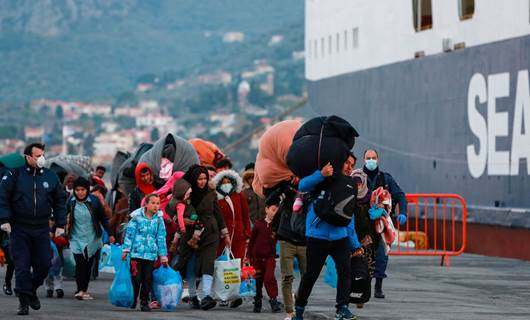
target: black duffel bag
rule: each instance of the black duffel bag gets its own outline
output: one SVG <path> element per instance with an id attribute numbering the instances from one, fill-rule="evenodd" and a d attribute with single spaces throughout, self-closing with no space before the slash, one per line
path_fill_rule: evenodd
<path id="1" fill-rule="evenodd" d="M 364 256 L 357 257 L 351 257 L 351 272 L 352 276 L 351 281 L 351 286 L 350 297 L 349 302 L 355 304 L 362 304 L 366 303 L 370 300 L 371 294 L 371 279 L 369 275 L 368 264 L 368 259 Z"/>

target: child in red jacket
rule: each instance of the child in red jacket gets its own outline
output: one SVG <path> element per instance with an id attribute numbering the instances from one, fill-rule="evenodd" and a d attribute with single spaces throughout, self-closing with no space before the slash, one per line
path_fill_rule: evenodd
<path id="1" fill-rule="evenodd" d="M 275 215 L 277 213 L 280 199 L 275 197 L 266 199 L 265 208 L 266 216 L 262 219 L 256 220 L 252 230 L 251 238 L 248 246 L 248 250 L 251 264 L 256 269 L 256 295 L 254 303 L 254 312 L 257 313 L 261 312 L 262 304 L 262 289 L 264 284 L 270 300 L 271 311 L 275 313 L 282 311 L 282 304 L 277 301 L 278 291 L 278 285 L 275 277 L 276 255 L 276 236 L 272 229 L 272 222 Z"/>

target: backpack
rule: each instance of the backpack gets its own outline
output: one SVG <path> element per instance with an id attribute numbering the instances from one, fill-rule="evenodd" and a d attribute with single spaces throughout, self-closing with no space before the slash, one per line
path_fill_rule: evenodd
<path id="1" fill-rule="evenodd" d="M 320 219 L 332 225 L 343 227 L 348 226 L 352 220 L 356 206 L 357 190 L 357 186 L 351 177 L 340 174 L 339 175 L 329 178 L 323 183 L 321 188 L 319 188 L 320 192 L 316 197 L 314 204 L 314 212 Z"/>
<path id="2" fill-rule="evenodd" d="M 358 257 L 352 257 L 351 262 L 351 286 L 349 302 L 355 304 L 362 304 L 367 302 L 370 300 L 371 292 L 371 279 L 369 275 L 368 264 L 367 258 L 364 256 L 360 256 Z"/>

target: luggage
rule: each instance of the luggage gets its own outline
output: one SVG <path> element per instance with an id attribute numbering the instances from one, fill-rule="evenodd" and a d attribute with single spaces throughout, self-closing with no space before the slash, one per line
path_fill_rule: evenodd
<path id="1" fill-rule="evenodd" d="M 351 282 L 350 303 L 357 304 L 364 304 L 370 300 L 371 292 L 371 279 L 369 275 L 368 264 L 368 259 L 364 256 L 357 257 L 352 257 L 351 261 L 351 265 L 352 277 Z"/>
<path id="2" fill-rule="evenodd" d="M 329 117 L 319 117 L 311 119 L 300 127 L 294 136 L 292 144 L 287 154 L 286 161 L 289 168 L 298 178 L 303 178 L 310 175 L 327 164 L 328 162 L 332 164 L 336 173 L 340 174 L 340 169 L 347 157 L 348 153 L 353 147 L 355 142 L 355 138 L 359 136 L 356 130 L 345 120 L 337 116 L 331 116 Z"/>
<path id="3" fill-rule="evenodd" d="M 179 273 L 170 267 L 163 266 L 153 271 L 153 283 L 154 293 L 163 311 L 174 311 L 180 300 L 183 290 L 183 282 Z"/>

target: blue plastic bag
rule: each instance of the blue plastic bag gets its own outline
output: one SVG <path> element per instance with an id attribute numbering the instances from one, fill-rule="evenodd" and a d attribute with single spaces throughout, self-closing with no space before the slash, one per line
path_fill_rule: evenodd
<path id="1" fill-rule="evenodd" d="M 183 284 L 181 275 L 170 267 L 162 266 L 153 272 L 153 286 L 155 295 L 163 311 L 174 311 L 180 301 L 183 289 Z"/>
<path id="2" fill-rule="evenodd" d="M 63 260 L 64 258 L 63 267 L 63 276 L 67 278 L 74 278 L 75 276 L 75 265 L 76 265 L 74 257 L 72 252 L 71 249 L 67 248 L 68 249 L 63 249 Z"/>
<path id="3" fill-rule="evenodd" d="M 63 265 L 62 260 L 59 253 L 57 248 L 54 242 L 50 240 L 50 244 L 53 254 L 52 260 L 51 261 L 51 265 L 49 270 L 48 275 L 52 277 L 61 275 L 61 270 Z"/>
<path id="4" fill-rule="evenodd" d="M 111 247 L 106 244 L 102 247 L 98 268 L 100 272 L 113 272 L 115 271 L 113 267 L 114 265 L 111 258 Z"/>
<path id="5" fill-rule="evenodd" d="M 111 304 L 118 307 L 122 307 L 129 308 L 133 305 L 134 299 L 134 293 L 131 276 L 130 267 L 130 262 L 129 258 L 125 261 L 120 261 L 120 263 L 116 265 L 117 270 L 113 281 L 111 286 L 109 290 L 108 297 Z"/>
<path id="6" fill-rule="evenodd" d="M 253 277 L 248 279 L 244 280 L 241 281 L 240 290 L 240 296 L 241 298 L 248 297 L 255 297 L 256 295 L 256 281 Z"/>
<path id="7" fill-rule="evenodd" d="M 333 260 L 329 255 L 326 260 L 326 270 L 324 278 L 324 282 L 333 288 L 337 288 L 337 273 L 335 264 Z"/>
<path id="8" fill-rule="evenodd" d="M 113 244 L 111 245 L 110 246 L 110 262 L 113 266 L 117 266 L 121 263 L 122 247 L 121 245 L 117 245 Z"/>

